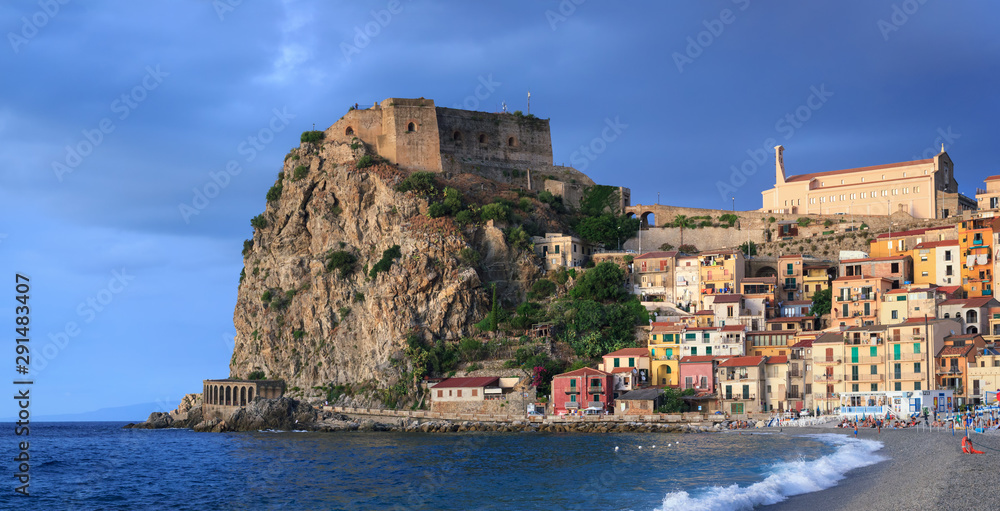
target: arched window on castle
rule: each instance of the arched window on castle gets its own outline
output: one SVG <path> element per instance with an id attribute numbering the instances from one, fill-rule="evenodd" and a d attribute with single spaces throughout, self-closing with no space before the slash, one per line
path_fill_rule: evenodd
<path id="1" fill-rule="evenodd" d="M 453 141 L 458 142 L 462 142 L 463 138 L 461 132 L 456 130 L 453 134 Z"/>
<path id="2" fill-rule="evenodd" d="M 487 138 L 485 134 L 480 134 L 478 138 L 480 144 L 486 144 L 487 142 Z"/>
<path id="3" fill-rule="evenodd" d="M 415 124 L 414 122 L 410 122 L 407 126 L 407 132 L 415 132 Z"/>
<path id="4" fill-rule="evenodd" d="M 509 137 L 507 143 L 509 147 L 515 147 L 517 144 L 515 137 Z"/>
<path id="5" fill-rule="evenodd" d="M 348 136 L 352 136 L 354 135 L 354 131 L 352 127 L 350 126 L 348 126 L 345 131 L 345 135 Z"/>

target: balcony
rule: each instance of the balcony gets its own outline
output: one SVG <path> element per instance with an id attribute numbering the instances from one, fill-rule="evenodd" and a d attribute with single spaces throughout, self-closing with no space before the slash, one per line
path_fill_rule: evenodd
<path id="1" fill-rule="evenodd" d="M 824 374 L 814 375 L 814 382 L 823 383 L 828 383 L 837 382 L 841 381 L 841 377 L 836 375 Z"/>
<path id="2" fill-rule="evenodd" d="M 793 284 L 783 284 L 783 289 L 786 290 L 793 290 L 797 289 L 797 285 Z"/>
<path id="3" fill-rule="evenodd" d="M 879 356 L 873 357 L 869 356 L 867 357 L 859 357 L 856 359 L 852 358 L 848 359 L 848 364 L 856 364 L 860 365 L 867 364 L 878 364 L 883 363 L 885 357 Z"/>
<path id="4" fill-rule="evenodd" d="M 653 357 L 652 356 L 653 360 L 660 361 L 676 361 L 680 359 L 680 355 L 665 356 L 667 355 L 657 355 Z"/>
<path id="5" fill-rule="evenodd" d="M 839 393 L 814 393 L 814 398 L 820 400 L 839 400 Z"/>
<path id="6" fill-rule="evenodd" d="M 912 361 L 919 362 L 925 360 L 925 354 L 921 353 L 902 353 L 898 354 L 894 354 L 889 356 L 889 362 L 901 362 Z"/>
<path id="7" fill-rule="evenodd" d="M 603 387 L 601 386 L 592 386 L 588 387 L 588 393 L 603 393 Z"/>
<path id="8" fill-rule="evenodd" d="M 963 369 L 956 367 L 949 367 L 947 368 L 938 368 L 936 372 L 937 375 L 957 375 L 959 376 L 963 374 Z"/>
<path id="9" fill-rule="evenodd" d="M 841 358 L 824 358 L 820 359 L 814 359 L 814 364 L 819 365 L 826 365 L 839 364 L 843 361 Z"/>
<path id="10" fill-rule="evenodd" d="M 859 374 L 855 375 L 853 374 L 846 380 L 849 382 L 878 382 L 883 380 L 883 376 L 880 374 L 873 374 L 867 373 L 865 374 Z"/>
<path id="11" fill-rule="evenodd" d="M 924 373 L 904 372 L 894 372 L 890 374 L 892 380 L 915 381 L 924 380 Z"/>
<path id="12" fill-rule="evenodd" d="M 745 397 L 741 394 L 725 394 L 725 400 L 749 400 L 751 401 L 756 399 L 755 395 L 752 394 Z"/>
<path id="13" fill-rule="evenodd" d="M 983 245 L 983 240 L 981 239 L 976 239 L 975 241 L 974 239 L 972 244 L 975 246 L 979 246 Z"/>
<path id="14" fill-rule="evenodd" d="M 723 377 L 723 381 L 749 381 L 751 378 L 747 375 L 727 375 Z"/>
<path id="15" fill-rule="evenodd" d="M 575 387 L 572 387 L 564 391 L 567 394 L 578 394 L 580 393 L 579 389 Z"/>

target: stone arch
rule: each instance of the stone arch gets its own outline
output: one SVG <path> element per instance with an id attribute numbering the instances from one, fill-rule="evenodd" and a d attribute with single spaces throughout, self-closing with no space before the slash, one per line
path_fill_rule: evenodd
<path id="1" fill-rule="evenodd" d="M 966 323 L 970 324 L 974 323 L 978 323 L 978 314 L 976 310 L 968 310 L 966 313 Z"/>
<path id="2" fill-rule="evenodd" d="M 457 130 L 453 132 L 452 137 L 453 141 L 456 142 L 461 143 L 463 139 L 462 133 Z"/>
<path id="3" fill-rule="evenodd" d="M 225 388 L 225 402 L 224 404 L 228 406 L 231 405 L 231 387 L 227 386 Z"/>
<path id="4" fill-rule="evenodd" d="M 254 395 L 254 387 L 251 386 L 248 390 L 248 402 L 252 402 L 254 398 L 253 393 Z"/>
<path id="5" fill-rule="evenodd" d="M 641 228 L 646 229 L 650 227 L 655 227 L 656 225 L 655 213 L 652 211 L 648 211 L 643 213 L 640 217 L 640 224 Z"/>
<path id="6" fill-rule="evenodd" d="M 407 126 L 407 132 L 415 132 L 416 130 L 416 123 L 412 121 L 410 121 Z"/>
<path id="7" fill-rule="evenodd" d="M 487 137 L 484 133 L 480 133 L 478 137 L 478 140 L 480 144 L 486 144 L 487 142 Z"/>
<path id="8" fill-rule="evenodd" d="M 345 130 L 345 135 L 348 136 L 352 136 L 355 134 L 353 128 L 350 126 L 348 126 Z"/>
<path id="9" fill-rule="evenodd" d="M 755 274 L 755 277 L 776 277 L 778 273 L 776 269 L 769 266 L 765 266 L 758 269 Z"/>
<path id="10" fill-rule="evenodd" d="M 631 211 L 627 211 L 625 214 L 626 217 L 630 219 L 636 218 L 636 217 L 635 213 Z"/>
<path id="11" fill-rule="evenodd" d="M 244 407 L 247 403 L 247 390 L 245 386 L 242 386 L 240 390 L 240 405 Z"/>
<path id="12" fill-rule="evenodd" d="M 510 147 L 515 147 L 517 146 L 517 142 L 516 137 L 510 136 L 507 141 L 507 146 Z"/>
<path id="13" fill-rule="evenodd" d="M 212 404 L 219 404 L 219 390 L 218 385 L 213 385 L 211 388 Z"/>
<path id="14" fill-rule="evenodd" d="M 968 326 L 965 333 L 968 334 L 977 334 L 978 330 L 977 326 L 973 325 L 969 325 L 971 326 Z"/>

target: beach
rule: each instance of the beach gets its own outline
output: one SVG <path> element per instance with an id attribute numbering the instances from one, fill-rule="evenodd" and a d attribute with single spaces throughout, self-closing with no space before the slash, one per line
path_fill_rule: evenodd
<path id="1" fill-rule="evenodd" d="M 1000 435 L 973 433 L 971 437 L 977 448 L 986 454 L 963 454 L 961 448 L 962 431 L 930 431 L 917 429 L 882 429 L 881 434 L 874 429 L 861 428 L 858 434 L 859 439 L 875 440 L 885 445 L 876 453 L 889 459 L 850 471 L 836 486 L 816 492 L 793 496 L 782 502 L 765 508 L 771 510 L 799 510 L 806 509 L 819 511 L 852 510 L 975 510 L 996 509 L 1000 500 L 1000 492 L 996 488 L 995 472 L 1000 454 Z M 782 434 L 817 434 L 840 433 L 853 437 L 853 430 L 830 427 L 784 428 Z"/>

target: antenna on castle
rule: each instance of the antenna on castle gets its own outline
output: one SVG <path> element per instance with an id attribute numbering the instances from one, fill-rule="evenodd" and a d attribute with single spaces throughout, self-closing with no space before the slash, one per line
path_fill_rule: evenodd
<path id="1" fill-rule="evenodd" d="M 527 114 L 530 114 L 530 100 L 531 94 L 529 90 L 527 93 Z"/>
<path id="2" fill-rule="evenodd" d="M 505 113 L 507 112 L 507 106 L 505 102 L 506 101 L 502 101 L 502 112 Z"/>

